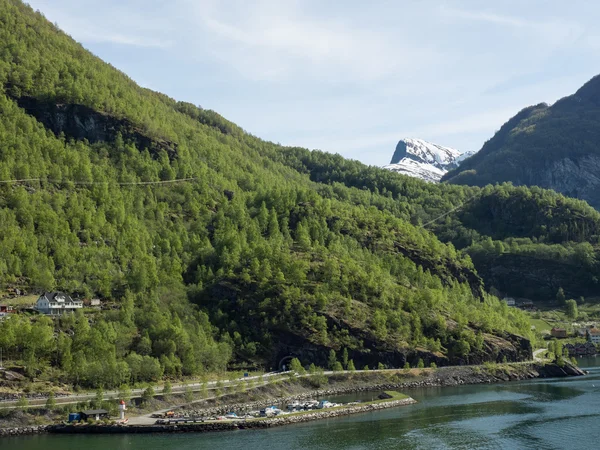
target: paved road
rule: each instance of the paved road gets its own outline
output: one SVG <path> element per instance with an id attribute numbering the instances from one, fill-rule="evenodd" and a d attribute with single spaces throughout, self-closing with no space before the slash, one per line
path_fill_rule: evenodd
<path id="1" fill-rule="evenodd" d="M 253 380 L 257 381 L 262 376 L 258 375 L 228 380 L 220 380 L 221 386 L 217 387 L 218 381 L 210 381 L 206 382 L 206 390 L 212 390 L 233 387 L 242 382 Z M 95 399 L 96 393 L 89 393 L 73 394 L 65 396 L 56 397 L 56 403 L 61 405 L 72 404 Z M 190 389 L 194 392 L 202 391 L 204 382 L 195 382 L 193 383 L 185 383 L 172 385 L 172 393 L 185 393 L 186 389 Z M 119 390 L 104 391 L 104 400 L 118 399 L 119 395 Z M 265 384 L 269 382 L 272 377 L 285 375 L 289 372 L 273 372 L 262 375 Z M 17 400 L 1 400 L 0 407 L 9 409 L 16 407 Z M 46 398 L 41 398 L 37 399 L 28 399 L 28 406 L 37 406 L 46 404 Z M 145 388 L 131 389 L 131 398 L 138 398 L 142 396 Z M 156 394 L 160 395 L 163 387 L 160 385 L 154 387 Z"/>
<path id="2" fill-rule="evenodd" d="M 241 383 L 252 380 L 258 381 L 261 376 L 256 376 L 244 377 L 228 380 L 220 380 L 222 386 L 217 387 L 218 381 L 212 381 L 206 382 L 206 388 L 209 392 L 219 389 L 234 387 Z M 96 393 L 73 394 L 55 398 L 56 404 L 63 405 L 74 404 L 95 399 Z M 204 382 L 196 382 L 187 384 L 189 383 L 176 384 L 172 386 L 172 393 L 182 394 L 189 388 L 194 392 L 202 391 Z M 284 376 L 290 372 L 273 372 L 262 375 L 264 385 L 273 380 L 273 377 Z M 104 400 L 113 400 L 119 397 L 119 390 L 104 391 Z M 16 408 L 17 401 L 13 400 L 1 400 L 0 407 L 8 409 Z M 38 399 L 28 399 L 28 406 L 43 406 L 46 402 L 46 398 L 40 398 Z M 140 388 L 136 389 L 131 389 L 131 398 L 140 398 L 145 390 L 145 388 Z M 544 360 L 537 356 L 547 349 L 539 349 L 533 352 L 534 361 L 539 362 Z M 375 372 L 391 370 L 399 370 L 397 369 L 373 369 L 368 372 Z M 156 386 L 155 391 L 159 396 L 162 390 L 162 386 Z M 337 372 L 332 371 L 324 371 L 324 375 L 330 375 Z M 174 408 L 152 412 L 155 413 L 162 413 Z M 336 373 L 347 373 L 351 371 L 340 371 Z M 358 373 L 363 372 L 360 370 L 356 370 Z M 522 362 L 523 365 L 529 362 Z M 153 424 L 155 419 L 151 419 Z M 214 398 L 209 396 L 207 399 Z M 311 374 L 301 375 L 308 376 Z M 196 400 L 199 402 L 204 400 Z"/>
<path id="3" fill-rule="evenodd" d="M 533 357 L 534 361 L 539 362 L 541 362 L 545 360 L 545 358 L 542 358 L 537 355 L 541 355 L 540 354 L 547 351 L 547 349 L 545 348 L 540 348 L 542 349 L 535 350 L 533 353 Z"/>

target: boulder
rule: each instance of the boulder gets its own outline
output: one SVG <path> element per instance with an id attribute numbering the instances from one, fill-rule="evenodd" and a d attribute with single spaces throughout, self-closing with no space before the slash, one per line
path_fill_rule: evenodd
<path id="1" fill-rule="evenodd" d="M 386 392 L 381 392 L 383 393 L 379 394 L 377 398 L 381 400 L 384 400 L 394 398 L 391 395 Z"/>
<path id="2" fill-rule="evenodd" d="M 19 373 L 7 370 L 3 370 L 5 371 L 2 371 L 3 377 L 5 380 L 10 381 L 20 381 L 25 379 L 25 377 Z"/>

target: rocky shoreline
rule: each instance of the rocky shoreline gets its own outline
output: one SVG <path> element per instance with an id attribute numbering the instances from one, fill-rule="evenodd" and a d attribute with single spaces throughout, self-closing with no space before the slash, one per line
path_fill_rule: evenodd
<path id="1" fill-rule="evenodd" d="M 424 379 L 409 381 L 382 383 L 370 383 L 366 380 L 359 385 L 317 390 L 287 397 L 271 398 L 255 402 L 235 403 L 231 402 L 216 406 L 201 407 L 197 405 L 185 407 L 184 412 L 189 416 L 214 416 L 223 414 L 232 410 L 259 409 L 277 403 L 283 403 L 358 392 L 396 390 L 408 390 L 416 388 L 456 386 L 468 384 L 488 384 L 531 379 L 576 376 L 586 375 L 583 371 L 569 364 L 562 367 L 549 363 L 532 363 L 518 366 L 494 367 L 479 366 L 445 367 L 432 372 L 427 372 Z M 0 428 L 0 437 L 4 437 L 43 433 L 124 433 L 194 431 L 201 432 L 253 428 L 263 428 L 369 411 L 414 403 L 414 399 L 401 400 L 365 405 L 359 405 L 331 411 L 322 411 L 300 415 L 256 421 L 222 422 L 201 423 L 197 424 L 120 426 L 110 425 L 71 426 L 61 425 L 49 425 L 6 428 Z"/>
<path id="2" fill-rule="evenodd" d="M 39 426 L 16 427 L 12 428 L 0 428 L 0 437 L 10 437 L 28 435 L 46 433 L 52 425 L 41 425 Z"/>
<path id="3" fill-rule="evenodd" d="M 391 383 L 371 383 L 365 382 L 359 386 L 345 386 L 336 388 L 315 390 L 310 392 L 285 397 L 273 398 L 252 402 L 227 402 L 217 406 L 201 406 L 197 404 L 181 408 L 190 416 L 211 416 L 225 414 L 230 411 L 262 409 L 275 403 L 282 404 L 330 396 L 369 391 L 406 390 L 428 387 L 441 387 L 480 384 L 487 384 L 541 378 L 550 378 L 586 375 L 583 371 L 572 365 L 566 365 L 562 368 L 555 364 L 532 363 L 527 365 L 523 365 L 516 370 L 510 371 L 487 369 L 483 367 L 466 366 L 462 367 L 443 367 L 432 373 L 424 379 Z"/>

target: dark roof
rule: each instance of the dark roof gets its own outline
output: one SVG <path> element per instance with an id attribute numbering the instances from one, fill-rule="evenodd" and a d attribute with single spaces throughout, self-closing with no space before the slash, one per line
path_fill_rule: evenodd
<path id="1" fill-rule="evenodd" d="M 70 302 L 72 300 L 70 296 L 64 293 L 60 292 L 44 292 L 43 295 L 46 299 L 50 301 L 54 301 L 56 296 L 64 296 L 66 301 Z"/>
<path id="2" fill-rule="evenodd" d="M 104 414 L 108 414 L 108 411 L 103 409 L 97 409 L 95 410 L 89 410 L 81 411 L 81 414 L 88 415 Z"/>

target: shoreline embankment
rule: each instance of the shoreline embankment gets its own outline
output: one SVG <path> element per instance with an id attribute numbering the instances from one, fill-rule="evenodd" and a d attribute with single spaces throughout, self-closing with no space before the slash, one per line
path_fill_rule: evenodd
<path id="1" fill-rule="evenodd" d="M 585 375 L 585 372 L 569 364 L 561 367 L 552 363 L 531 362 L 490 366 L 462 366 L 420 370 L 419 375 L 407 374 L 401 370 L 390 371 L 382 382 L 381 372 L 332 375 L 328 380 L 341 386 L 324 389 L 314 389 L 292 395 L 275 397 L 271 395 L 257 401 L 229 401 L 225 395 L 217 405 L 209 402 L 197 403 L 180 407 L 189 416 L 207 416 L 218 415 L 234 410 L 258 409 L 277 403 L 290 402 L 358 392 L 398 390 L 409 391 L 416 388 L 439 387 L 499 383 L 540 378 L 555 378 Z M 354 405 L 328 410 L 264 419 L 229 421 L 216 421 L 196 423 L 163 425 L 106 425 L 102 424 L 82 425 L 48 425 L 0 428 L 0 437 L 45 433 L 146 433 L 169 432 L 202 432 L 265 428 L 378 410 L 415 403 L 411 397 L 405 399 Z"/>

